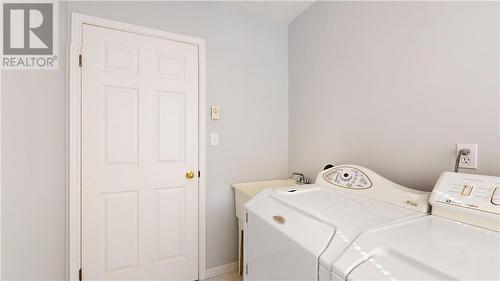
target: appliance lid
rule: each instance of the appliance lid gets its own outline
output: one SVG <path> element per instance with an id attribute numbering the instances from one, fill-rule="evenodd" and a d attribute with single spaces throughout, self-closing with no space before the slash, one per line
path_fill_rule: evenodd
<path id="1" fill-rule="evenodd" d="M 383 202 L 325 187 L 318 185 L 308 185 L 307 187 L 301 188 L 293 188 L 273 190 L 267 190 L 258 196 L 268 196 L 279 202 L 310 216 L 332 227 L 335 231 L 333 238 L 329 245 L 320 257 L 320 263 L 327 268 L 330 268 L 333 261 L 342 251 L 352 241 L 360 234 L 370 229 L 388 224 L 404 221 L 413 218 L 427 215 L 427 214 Z"/>
<path id="2" fill-rule="evenodd" d="M 318 185 L 309 185 L 305 188 L 294 187 L 285 189 L 275 189 L 267 191 L 269 196 L 280 202 L 317 218 L 322 221 L 333 226 L 338 230 L 342 230 L 345 233 L 355 234 L 361 230 L 387 222 L 418 215 L 426 215 L 420 212 L 397 206 L 360 196 L 328 188 Z"/>
<path id="3" fill-rule="evenodd" d="M 345 280 L 373 279 L 375 275 L 379 280 L 441 280 L 445 279 L 476 280 L 500 280 L 500 234 L 494 231 L 465 224 L 435 216 L 427 216 L 394 225 L 371 230 L 358 237 L 342 254 L 333 264 L 333 271 Z"/>
<path id="4" fill-rule="evenodd" d="M 365 261 L 358 266 L 351 272 L 347 276 L 346 280 L 350 281 L 373 280 L 384 280 L 391 281 L 408 279 L 415 280 L 454 280 L 454 278 L 450 276 L 422 265 L 412 264 L 412 262 L 403 255 L 396 252 L 384 251 L 375 256 Z M 411 275 L 411 279 L 407 277 Z M 387 270 L 389 267 L 391 270 Z"/>

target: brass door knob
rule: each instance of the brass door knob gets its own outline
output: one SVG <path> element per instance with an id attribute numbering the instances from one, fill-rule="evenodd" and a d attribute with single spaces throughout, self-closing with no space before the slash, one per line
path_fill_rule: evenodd
<path id="1" fill-rule="evenodd" d="M 195 175 L 193 171 L 189 171 L 187 172 L 186 173 L 186 178 L 189 179 L 193 179 Z"/>

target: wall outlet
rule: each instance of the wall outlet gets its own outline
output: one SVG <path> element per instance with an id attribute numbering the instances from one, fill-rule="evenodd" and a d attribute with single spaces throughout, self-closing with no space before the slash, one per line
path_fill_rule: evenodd
<path id="1" fill-rule="evenodd" d="M 459 164 L 459 168 L 470 169 L 477 169 L 478 165 L 477 154 L 478 151 L 477 144 L 457 144 L 456 149 L 456 153 L 458 154 L 461 149 L 469 149 L 470 151 L 469 155 L 462 155 L 460 158 Z"/>

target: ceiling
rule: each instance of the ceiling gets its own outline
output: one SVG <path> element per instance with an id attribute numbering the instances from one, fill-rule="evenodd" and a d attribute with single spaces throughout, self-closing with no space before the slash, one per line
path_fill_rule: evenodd
<path id="1" fill-rule="evenodd" d="M 252 0 L 250 1 L 232 1 L 230 6 L 239 12 L 253 17 L 262 18 L 279 23 L 288 24 L 309 7 L 314 2 L 313 0 L 303 1 L 258 1 Z"/>

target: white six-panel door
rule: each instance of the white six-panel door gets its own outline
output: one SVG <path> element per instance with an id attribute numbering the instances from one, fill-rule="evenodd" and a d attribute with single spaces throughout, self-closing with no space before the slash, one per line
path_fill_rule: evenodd
<path id="1" fill-rule="evenodd" d="M 88 25 L 84 25 L 82 43 L 82 161 L 82 267 L 84 280 L 195 280 L 198 276 L 198 49 L 195 45 Z M 196 176 L 192 179 L 186 178 L 187 171 L 193 171 Z"/>

